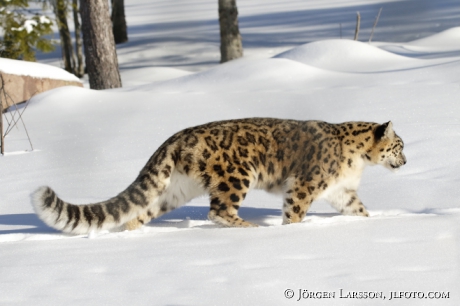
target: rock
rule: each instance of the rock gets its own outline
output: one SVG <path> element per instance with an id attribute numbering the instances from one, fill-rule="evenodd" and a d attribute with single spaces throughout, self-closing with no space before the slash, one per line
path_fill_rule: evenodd
<path id="1" fill-rule="evenodd" d="M 0 58 L 0 73 L 3 78 L 6 93 L 8 94 L 8 101 L 6 101 L 2 91 L 1 99 L 4 110 L 14 104 L 18 104 L 26 101 L 35 95 L 48 90 L 64 86 L 74 86 L 83 87 L 82 82 L 76 77 L 60 68 L 48 65 L 30 62 Z"/>

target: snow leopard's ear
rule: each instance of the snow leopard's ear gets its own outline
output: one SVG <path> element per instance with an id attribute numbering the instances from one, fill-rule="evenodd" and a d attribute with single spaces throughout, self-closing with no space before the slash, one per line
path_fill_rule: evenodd
<path id="1" fill-rule="evenodd" d="M 380 125 L 375 129 L 374 134 L 376 140 L 380 140 L 384 138 L 390 138 L 393 133 L 393 126 L 391 121 L 388 122 L 381 125 Z"/>

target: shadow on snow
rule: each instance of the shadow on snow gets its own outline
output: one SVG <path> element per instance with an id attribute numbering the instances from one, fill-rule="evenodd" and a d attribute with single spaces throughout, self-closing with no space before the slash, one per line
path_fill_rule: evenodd
<path id="1" fill-rule="evenodd" d="M 26 227 L 24 228 L 0 230 L 0 235 L 11 234 L 48 234 L 61 233 L 58 231 L 49 227 L 40 220 L 36 214 L 8 214 L 6 215 L 0 215 L 0 226 Z M 171 227 L 173 228 L 182 227 L 178 222 L 187 221 L 207 221 L 207 215 L 209 211 L 209 207 L 203 206 L 184 206 L 151 221 L 148 226 L 153 228 L 157 226 L 164 227 Z M 262 226 L 273 226 L 273 223 L 280 226 L 282 222 L 281 209 L 261 208 L 241 207 L 238 214 L 244 219 Z M 433 208 L 426 208 L 426 209 L 415 211 L 407 211 L 408 214 L 423 215 L 435 215 L 439 216 L 451 214 L 452 213 Z M 309 212 L 306 217 L 311 217 L 332 218 L 341 215 L 338 213 L 323 213 Z M 202 228 L 215 227 L 219 227 L 213 224 L 197 226 Z M 276 220 L 273 222 L 267 222 L 270 220 Z"/>

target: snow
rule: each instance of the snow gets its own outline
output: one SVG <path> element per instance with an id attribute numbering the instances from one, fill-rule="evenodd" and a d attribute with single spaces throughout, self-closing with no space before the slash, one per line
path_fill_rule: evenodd
<path id="1" fill-rule="evenodd" d="M 460 34 L 460 27 L 455 27 L 433 35 L 431 36 L 415 40 L 410 42 L 410 45 L 414 46 L 427 47 L 433 48 L 434 50 L 439 49 L 444 50 L 442 51 L 458 50 L 460 46 L 460 40 L 459 42 Z"/>
<path id="2" fill-rule="evenodd" d="M 381 3 L 399 8 L 406 4 L 410 13 L 400 33 L 377 36 L 380 29 L 388 30 L 384 9 L 372 44 L 309 33 L 317 39 L 296 38 L 272 45 L 257 40 L 266 40 L 269 33 L 296 33 L 314 25 L 290 20 L 299 11 L 318 13 L 317 26 L 331 22 L 319 10 L 333 7 L 335 11 L 360 8 L 362 17 L 367 1 L 257 1 L 239 2 L 243 40 L 249 36 L 244 58 L 218 66 L 218 36 L 197 44 L 185 38 L 198 27 L 204 31 L 196 37 L 215 35 L 209 24 L 215 16 L 217 5 L 203 0 L 192 7 L 185 2 L 135 0 L 126 5 L 129 26 L 134 28 L 129 44 L 119 48 L 123 89 L 97 91 L 74 87 L 59 88 L 33 97 L 23 116 L 34 146 L 31 152 L 23 129 L 14 129 L 6 139 L 6 156 L 0 157 L 0 305 L 101 304 L 122 305 L 282 305 L 296 303 L 302 290 L 336 292 L 336 299 L 300 299 L 298 303 L 354 305 L 384 304 L 407 305 L 456 305 L 460 302 L 458 285 L 460 280 L 460 188 L 460 114 L 460 50 L 457 27 L 443 28 L 457 11 L 446 1 L 416 6 L 414 1 L 393 1 Z M 394 128 L 404 141 L 408 163 L 395 174 L 379 166 L 365 169 L 358 193 L 371 214 L 371 218 L 340 216 L 324 201 L 315 202 L 303 223 L 281 226 L 281 198 L 258 191 L 249 194 L 240 210 L 241 217 L 262 226 L 249 229 L 219 228 L 207 220 L 208 200 L 203 196 L 133 232 L 102 232 L 78 236 L 64 235 L 45 226 L 33 212 L 29 196 L 40 185 L 50 185 L 66 201 L 82 204 L 104 200 L 118 193 L 131 183 L 154 151 L 173 133 L 187 127 L 215 120 L 256 116 L 339 122 L 357 120 L 380 122 L 393 121 Z M 389 299 L 392 291 L 450 292 L 450 299 Z M 339 298 L 341 288 L 343 292 L 358 291 L 384 292 L 386 299 L 364 300 Z M 422 28 L 417 28 L 424 15 L 427 6 L 433 9 L 433 19 Z M 176 37 L 166 42 L 153 42 L 154 37 Z M 190 25 L 190 31 L 175 26 L 182 20 Z M 295 291 L 292 299 L 284 298 L 287 288 Z M 166 23 L 154 33 L 149 30 L 158 23 Z M 174 59 L 175 53 L 196 51 Z M 273 27 L 265 18 L 273 15 Z M 416 36 L 417 31 L 434 35 Z M 43 62 L 59 63 L 49 58 Z M 438 31 L 427 30 L 430 25 Z"/>
<path id="3" fill-rule="evenodd" d="M 27 33 L 31 33 L 32 32 L 34 27 L 38 25 L 38 23 L 34 20 L 26 20 L 24 23 L 24 25 L 18 28 L 12 28 L 13 31 L 23 31 L 25 29 Z"/>
<path id="4" fill-rule="evenodd" d="M 390 53 L 365 43 L 348 40 L 328 40 L 324 41 L 313 42 L 290 50 L 276 56 L 276 58 L 284 58 L 299 62 L 308 65 L 328 70 L 348 72 L 373 72 L 390 71 L 394 69 L 408 68 L 412 68 L 417 65 L 418 60 L 410 59 Z"/>
<path id="5" fill-rule="evenodd" d="M 43 15 L 42 14 L 39 18 L 40 23 L 44 24 L 48 24 L 51 23 L 51 20 L 47 17 Z"/>
<path id="6" fill-rule="evenodd" d="M 121 73 L 122 83 L 124 87 L 130 87 L 158 81 L 163 81 L 176 78 L 187 75 L 191 74 L 191 72 L 179 69 L 167 67 L 155 67 L 157 68 L 149 67 L 145 67 L 141 68 L 138 68 L 122 70 Z"/>
<path id="7" fill-rule="evenodd" d="M 40 63 L 32 62 L 28 62 L 4 58 L 0 58 L 0 72 L 17 75 L 22 75 L 34 77 L 39 78 L 47 78 L 77 82 L 81 82 L 76 76 L 60 68 Z"/>

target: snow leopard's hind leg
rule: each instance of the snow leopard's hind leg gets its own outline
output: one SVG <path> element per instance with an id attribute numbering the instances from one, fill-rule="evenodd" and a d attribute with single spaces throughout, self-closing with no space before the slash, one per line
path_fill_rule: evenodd
<path id="1" fill-rule="evenodd" d="M 249 189 L 252 178 L 243 170 L 242 172 L 246 174 L 238 173 L 234 172 L 229 179 L 217 178 L 215 177 L 211 183 L 212 187 L 210 191 L 210 210 L 208 214 L 208 219 L 219 225 L 226 227 L 257 227 L 258 225 L 247 221 L 238 216 L 238 211 Z"/>
<path id="2" fill-rule="evenodd" d="M 194 198 L 206 194 L 206 190 L 201 182 L 195 179 L 184 171 L 182 171 L 182 165 L 180 160 L 169 177 L 167 186 L 155 200 L 151 202 L 144 213 L 129 221 L 124 225 L 124 229 L 129 230 L 136 229 L 150 222 L 150 220 L 155 219 L 171 211 L 182 206 Z"/>
<path id="3" fill-rule="evenodd" d="M 153 217 L 151 214 L 143 214 L 125 223 L 122 228 L 124 230 L 129 230 L 129 231 L 137 229 L 141 227 L 149 222 L 150 222 Z"/>
<path id="4" fill-rule="evenodd" d="M 134 230 L 139 228 L 151 221 L 151 220 L 159 217 L 167 211 L 166 207 L 161 207 L 162 195 L 167 191 L 169 186 L 171 183 L 171 177 L 175 168 L 175 162 L 169 158 L 167 153 L 163 153 L 164 151 L 168 152 L 166 148 L 160 148 L 152 157 L 146 165 L 141 171 L 136 181 L 140 182 L 140 188 L 147 193 L 151 192 L 149 203 L 145 210 L 140 213 L 134 218 L 122 225 L 121 230 Z"/>

